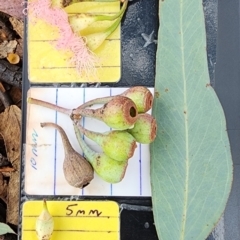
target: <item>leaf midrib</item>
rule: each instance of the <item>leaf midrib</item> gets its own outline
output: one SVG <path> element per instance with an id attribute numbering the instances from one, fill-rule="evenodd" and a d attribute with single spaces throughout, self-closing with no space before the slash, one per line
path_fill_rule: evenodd
<path id="1" fill-rule="evenodd" d="M 182 221 L 180 237 L 181 240 L 184 240 L 185 235 L 185 231 L 187 214 L 188 195 L 188 191 L 189 171 L 189 148 L 188 127 L 188 119 L 187 98 L 187 92 L 186 79 L 185 58 L 184 48 L 183 19 L 183 4 L 184 3 L 180 2 L 180 32 L 181 50 L 182 70 L 183 87 L 184 101 L 184 111 L 183 109 L 185 128 L 185 149 L 186 153 L 185 160 L 186 175 L 185 175 L 184 194 L 183 208 L 182 217 Z"/>

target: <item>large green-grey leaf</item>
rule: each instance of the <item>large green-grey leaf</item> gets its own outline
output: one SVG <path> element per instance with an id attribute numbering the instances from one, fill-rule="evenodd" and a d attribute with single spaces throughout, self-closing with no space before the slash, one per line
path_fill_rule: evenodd
<path id="1" fill-rule="evenodd" d="M 158 126 L 157 138 L 150 147 L 151 159 L 151 181 L 154 219 L 159 239 L 164 240 L 205 240 L 216 224 L 224 210 L 230 192 L 232 180 L 232 163 L 229 142 L 226 130 L 226 125 L 224 113 L 219 101 L 212 87 L 210 86 L 206 54 L 206 38 L 202 0 L 159 0 L 160 27 L 158 35 L 158 46 L 156 63 L 155 98 L 153 113 L 157 120 Z"/>

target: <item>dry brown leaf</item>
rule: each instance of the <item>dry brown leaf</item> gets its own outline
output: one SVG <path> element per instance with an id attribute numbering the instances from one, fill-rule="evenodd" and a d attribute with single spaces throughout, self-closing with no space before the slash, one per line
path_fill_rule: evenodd
<path id="1" fill-rule="evenodd" d="M 11 28 L 11 24 L 9 20 L 9 19 L 11 16 L 7 14 L 0 11 L 0 42 L 1 42 L 5 40 L 9 40 L 7 41 L 15 39 L 15 35 L 16 35 L 14 30 Z"/>
<path id="2" fill-rule="evenodd" d="M 23 58 L 23 39 L 17 39 L 18 44 L 16 48 L 15 53 L 16 53 L 21 57 L 19 58 Z"/>
<path id="3" fill-rule="evenodd" d="M 11 175 L 10 180 L 8 185 L 7 200 L 7 216 L 6 221 L 9 223 L 16 225 L 18 225 L 19 209 L 19 190 L 20 188 L 19 172 L 13 172 Z"/>
<path id="4" fill-rule="evenodd" d="M 2 173 L 9 172 L 15 172 L 15 169 L 11 167 L 7 167 L 9 166 L 1 168 L 0 169 L 1 174 Z"/>
<path id="5" fill-rule="evenodd" d="M 17 45 L 17 41 L 16 40 L 12 40 L 10 41 L 3 41 L 0 45 L 0 59 L 2 58 L 6 58 L 9 52 L 10 53 L 11 53 L 15 51 Z"/>
<path id="6" fill-rule="evenodd" d="M 19 107 L 20 108 L 21 108 L 22 98 L 22 93 L 21 89 L 13 86 L 13 88 L 12 86 L 9 92 L 10 97 L 13 101 L 13 103 Z"/>
<path id="7" fill-rule="evenodd" d="M 23 39 L 24 35 L 23 37 L 24 33 L 24 25 L 23 21 L 18 19 L 14 17 L 10 17 L 9 20 L 11 22 L 13 29 L 17 32 L 19 36 Z"/>
<path id="8" fill-rule="evenodd" d="M 2 173 L 0 173 L 0 198 L 5 202 L 7 202 L 7 185 L 6 181 L 4 181 Z"/>
<path id="9" fill-rule="evenodd" d="M 10 107 L 6 108 L 4 112 L 0 114 L 0 133 L 3 137 L 5 144 L 8 159 L 11 163 L 15 171 L 10 173 L 10 179 L 8 187 L 7 204 L 7 222 L 18 225 L 18 214 L 19 194 L 20 172 L 20 157 L 21 153 L 20 148 L 21 124 L 21 111 L 16 105 L 11 105 Z"/>
<path id="10" fill-rule="evenodd" d="M 25 1 L 19 0 L 0 0 L 0 11 L 4 12 L 10 15 L 18 18 L 23 19 L 23 5 L 21 4 Z"/>

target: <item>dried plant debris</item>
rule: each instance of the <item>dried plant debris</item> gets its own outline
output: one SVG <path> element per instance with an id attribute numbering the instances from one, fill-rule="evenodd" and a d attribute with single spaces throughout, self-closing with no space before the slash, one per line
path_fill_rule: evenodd
<path id="1" fill-rule="evenodd" d="M 18 44 L 16 48 L 15 53 L 17 53 L 20 57 L 22 60 L 23 56 L 23 39 L 17 39 Z"/>
<path id="2" fill-rule="evenodd" d="M 7 200 L 7 183 L 5 179 L 4 178 L 3 174 L 1 172 L 0 174 L 0 199 L 2 199 L 6 204 Z"/>
<path id="3" fill-rule="evenodd" d="M 5 82 L 11 85 L 21 88 L 22 86 L 22 68 L 16 65 L 13 65 L 11 64 L 7 61 L 3 59 L 0 59 L 0 77 L 1 81 Z"/>
<path id="4" fill-rule="evenodd" d="M 0 10 L 1 11 L 10 15 L 16 17 L 20 19 L 23 19 L 23 4 L 21 4 L 25 1 L 19 0 L 13 0 L 9 1 L 1 1 Z"/>
<path id="5" fill-rule="evenodd" d="M 4 112 L 0 114 L 0 133 L 3 137 L 5 144 L 8 159 L 11 163 L 15 171 L 10 173 L 10 178 L 8 187 L 7 202 L 7 222 L 13 224 L 18 225 L 18 207 L 19 197 L 19 182 L 20 160 L 20 146 L 21 124 L 21 110 L 17 106 L 13 105 L 7 108 L 6 108 Z"/>
<path id="6" fill-rule="evenodd" d="M 18 43 L 17 42 L 16 40 L 12 40 L 10 41 L 3 41 L 0 45 L 0 58 L 5 58 L 7 57 L 9 53 L 13 53 L 14 52 L 16 48 Z"/>
<path id="7" fill-rule="evenodd" d="M 16 87 L 13 86 L 8 92 L 10 97 L 12 100 L 12 102 L 20 108 L 21 108 L 22 98 L 22 92 L 20 88 Z"/>
<path id="8" fill-rule="evenodd" d="M 10 54 L 17 54 L 17 58 L 22 58 L 23 52 L 23 41 L 24 29 L 24 25 L 23 21 L 15 17 L 13 17 L 5 13 L 1 12 L 0 13 L 0 58 L 5 58 Z M 10 61 L 10 63 L 15 64 L 19 62 L 20 61 Z"/>
<path id="9" fill-rule="evenodd" d="M 7 14 L 0 11 L 0 42 L 1 42 L 5 40 L 10 41 L 8 40 L 13 40 L 15 37 L 15 33 L 11 27 L 11 23 L 10 23 L 9 19 L 11 16 Z"/>
<path id="10" fill-rule="evenodd" d="M 24 25 L 23 21 L 18 19 L 14 17 L 10 17 L 9 20 L 11 23 L 14 31 L 16 31 L 19 36 L 23 39 L 24 35 L 23 37 L 24 33 Z"/>
<path id="11" fill-rule="evenodd" d="M 9 162 L 7 158 L 8 157 L 3 156 L 0 152 L 0 168 L 7 166 L 9 166 Z"/>

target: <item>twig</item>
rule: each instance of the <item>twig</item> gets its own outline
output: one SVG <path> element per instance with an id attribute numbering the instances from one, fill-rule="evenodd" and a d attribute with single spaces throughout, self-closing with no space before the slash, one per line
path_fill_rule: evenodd
<path id="1" fill-rule="evenodd" d="M 13 172 L 16 170 L 12 167 L 7 166 L 7 167 L 0 168 L 0 171 L 1 173 L 6 172 Z"/>
<path id="2" fill-rule="evenodd" d="M 150 212 L 152 211 L 152 207 L 147 206 L 137 205 L 126 204 L 122 203 L 121 205 L 120 203 L 120 212 L 125 209 L 125 210 L 136 211 L 145 211 Z"/>

